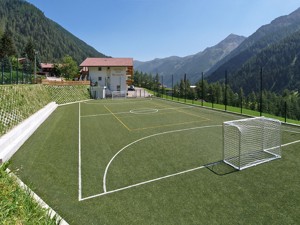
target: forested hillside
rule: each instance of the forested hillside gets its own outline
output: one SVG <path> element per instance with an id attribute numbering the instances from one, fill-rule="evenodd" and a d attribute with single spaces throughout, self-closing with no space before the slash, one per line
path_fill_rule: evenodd
<path id="1" fill-rule="evenodd" d="M 224 73 L 227 69 L 231 87 L 232 86 L 236 92 L 241 86 L 246 94 L 259 89 L 259 84 L 258 80 L 260 71 L 260 68 L 263 68 L 264 84 L 264 88 L 271 91 L 281 92 L 286 88 L 293 90 L 300 88 L 298 83 L 299 77 L 297 73 L 299 65 L 298 56 L 299 48 L 298 44 L 300 27 L 300 9 L 298 9 L 287 16 L 280 17 L 274 20 L 269 24 L 261 27 L 226 57 L 215 65 L 208 73 L 208 80 L 211 82 L 220 81 L 224 80 Z"/>
<path id="2" fill-rule="evenodd" d="M 50 62 L 57 62 L 64 56 L 69 55 L 78 63 L 83 61 L 87 57 L 104 57 L 104 55 L 73 35 L 58 24 L 46 17 L 41 11 L 31 4 L 23 0 L 0 0 L 0 37 L 7 29 L 11 32 L 13 41 L 14 41 L 18 55 L 22 56 L 26 45 L 31 40 L 34 45 L 34 47 L 38 52 L 39 61 Z"/>
<path id="3" fill-rule="evenodd" d="M 252 91 L 258 92 L 260 89 L 260 70 L 262 67 L 263 87 L 266 90 L 278 93 L 282 93 L 286 89 L 297 92 L 300 90 L 300 30 L 276 44 L 273 44 L 250 59 L 230 77 L 230 84 L 233 89 L 237 90 L 242 86 L 246 94 Z"/>

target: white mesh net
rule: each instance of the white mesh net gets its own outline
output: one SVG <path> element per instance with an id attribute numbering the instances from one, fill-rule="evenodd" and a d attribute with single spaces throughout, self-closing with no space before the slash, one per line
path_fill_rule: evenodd
<path id="1" fill-rule="evenodd" d="M 223 125 L 223 161 L 235 168 L 240 170 L 268 161 L 278 158 L 281 158 L 281 129 L 280 131 L 281 122 L 280 121 L 263 117 L 259 117 L 255 118 L 245 119 L 240 120 L 224 122 Z"/>
<path id="2" fill-rule="evenodd" d="M 127 92 L 125 91 L 112 91 L 112 98 L 113 100 L 120 99 L 126 99 L 127 97 Z"/>

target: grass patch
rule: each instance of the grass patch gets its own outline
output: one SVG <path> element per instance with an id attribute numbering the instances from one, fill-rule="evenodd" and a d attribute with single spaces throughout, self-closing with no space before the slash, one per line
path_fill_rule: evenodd
<path id="1" fill-rule="evenodd" d="M 48 212 L 40 207 L 32 198 L 29 193 L 20 188 L 15 179 L 9 176 L 5 171 L 6 165 L 2 165 L 0 168 L 0 194 L 1 198 L 0 205 L 1 210 L 0 213 L 0 218 L 1 224 L 43 224 L 52 225 L 56 224 L 55 219 L 49 219 Z"/>
<path id="2" fill-rule="evenodd" d="M 260 116 L 260 112 L 257 111 L 244 108 L 237 107 L 231 106 L 227 106 L 226 112 L 232 112 L 237 114 L 246 115 L 244 116 L 258 117 Z M 202 102 L 198 100 L 198 101 L 195 100 L 185 99 L 174 97 L 167 95 L 160 95 L 162 96 L 160 97 L 165 99 L 189 104 L 202 106 Z M 289 123 L 294 124 L 300 125 L 300 121 L 287 118 L 285 122 L 285 118 L 266 113 L 262 113 L 262 117 L 263 116 L 280 120 L 280 121 Z M 206 107 L 215 109 L 225 111 L 225 105 L 221 104 L 211 103 L 207 102 L 203 102 L 203 106 Z M 153 91 L 152 94 L 154 94 Z"/>

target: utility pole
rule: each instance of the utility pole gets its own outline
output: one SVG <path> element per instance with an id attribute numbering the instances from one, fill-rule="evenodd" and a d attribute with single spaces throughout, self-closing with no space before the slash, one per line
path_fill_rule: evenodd
<path id="1" fill-rule="evenodd" d="M 36 57 L 38 53 L 39 52 L 34 49 L 34 83 L 37 83 L 36 66 Z"/>
<path id="2" fill-rule="evenodd" d="M 262 101 L 263 95 L 263 85 L 262 81 L 263 77 L 263 71 L 261 67 L 260 72 L 260 116 L 262 116 L 262 109 L 263 99 Z"/>
<path id="3" fill-rule="evenodd" d="M 202 71 L 202 91 L 201 89 L 202 93 L 201 100 L 201 104 L 203 107 L 204 97 L 204 75 Z"/>
<path id="4" fill-rule="evenodd" d="M 224 101 L 225 105 L 225 111 L 227 111 L 227 102 L 228 104 L 227 97 L 227 87 L 228 83 L 227 78 L 228 80 L 227 73 L 227 69 L 225 72 L 225 103 Z"/>
<path id="5" fill-rule="evenodd" d="M 186 80 L 187 82 L 186 74 L 184 74 L 184 78 L 185 92 L 185 102 L 186 104 L 187 96 L 187 89 Z"/>

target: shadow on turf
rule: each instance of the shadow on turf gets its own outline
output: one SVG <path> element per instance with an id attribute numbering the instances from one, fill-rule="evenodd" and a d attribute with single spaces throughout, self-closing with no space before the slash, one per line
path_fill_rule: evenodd
<path id="1" fill-rule="evenodd" d="M 238 171 L 238 170 L 227 164 L 221 160 L 216 162 L 210 163 L 205 165 L 206 168 L 215 174 L 221 176 L 230 174 Z"/>

